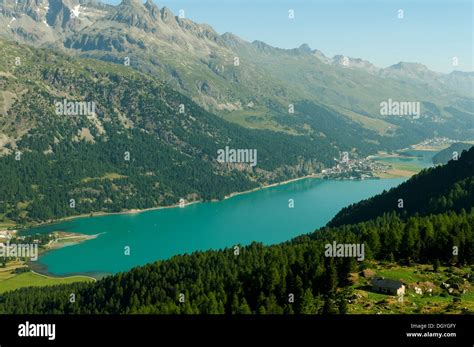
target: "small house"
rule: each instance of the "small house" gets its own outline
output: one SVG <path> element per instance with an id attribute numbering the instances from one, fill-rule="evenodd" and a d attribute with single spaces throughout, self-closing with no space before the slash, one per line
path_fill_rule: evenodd
<path id="1" fill-rule="evenodd" d="M 383 277 L 379 277 L 372 280 L 372 289 L 377 292 L 387 294 L 400 296 L 405 294 L 405 285 L 400 281 L 388 279 L 386 279 Z"/>

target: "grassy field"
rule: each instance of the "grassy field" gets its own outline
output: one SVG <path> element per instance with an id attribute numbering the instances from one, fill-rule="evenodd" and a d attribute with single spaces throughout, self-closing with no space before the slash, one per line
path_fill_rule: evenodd
<path id="1" fill-rule="evenodd" d="M 277 132 L 281 132 L 293 135 L 298 134 L 295 130 L 288 127 L 283 126 L 277 122 L 269 115 L 267 110 L 263 108 L 255 108 L 248 110 L 249 109 L 230 112 L 222 112 L 221 116 L 226 120 L 233 123 L 240 125 L 244 127 L 252 129 L 271 130 Z"/>
<path id="2" fill-rule="evenodd" d="M 379 162 L 383 164 L 390 164 L 393 171 L 394 170 L 398 170 L 409 171 L 414 173 L 418 173 L 423 168 L 415 163 L 414 163 L 392 162 L 387 160 L 387 161 L 380 160 Z"/>
<path id="3" fill-rule="evenodd" d="M 352 120 L 357 122 L 362 125 L 366 129 L 378 132 L 381 135 L 386 135 L 389 130 L 394 130 L 398 128 L 398 127 L 381 119 L 368 117 L 343 108 L 337 107 L 336 105 L 335 109 L 343 114 L 347 116 Z"/>
<path id="4" fill-rule="evenodd" d="M 107 173 L 100 177 L 94 177 L 96 178 L 87 177 L 83 179 L 82 178 L 82 182 L 86 182 L 85 183 L 96 180 L 113 180 L 117 179 L 126 178 L 126 176 L 118 174 L 119 173 Z"/>
<path id="5" fill-rule="evenodd" d="M 376 175 L 381 178 L 409 177 L 419 172 L 424 168 L 415 163 L 390 161 L 391 160 L 381 160 L 374 159 L 381 164 L 386 165 L 388 164 L 392 167 L 384 172 L 380 172 Z"/>
<path id="6" fill-rule="evenodd" d="M 22 263 L 18 262 L 8 263 L 8 267 L 0 269 L 0 294 L 24 287 L 36 286 L 46 286 L 71 283 L 76 282 L 81 282 L 94 281 L 93 278 L 85 276 L 75 276 L 60 278 L 51 277 L 33 272 L 26 272 L 18 274 L 13 273 L 13 269 L 23 267 Z"/>
<path id="7" fill-rule="evenodd" d="M 16 226 L 16 223 L 7 218 L 6 218 L 4 214 L 0 214 L 0 229 L 4 229 L 11 228 Z"/>
<path id="8" fill-rule="evenodd" d="M 449 314 L 474 313 L 474 287 L 472 283 L 472 269 L 468 267 L 461 268 L 449 267 L 441 267 L 436 273 L 430 265 L 401 266 L 393 264 L 379 264 L 373 263 L 367 272 L 356 273 L 352 274 L 353 283 L 352 287 L 354 294 L 349 305 L 349 313 L 356 314 Z M 400 281 L 406 286 L 406 291 L 401 302 L 396 296 L 374 292 L 371 287 L 371 280 L 379 276 Z M 451 283 L 450 288 L 445 288 L 444 283 Z M 420 288 L 422 293 L 416 293 L 415 287 Z M 459 283 L 459 286 L 453 285 L 453 281 Z"/>

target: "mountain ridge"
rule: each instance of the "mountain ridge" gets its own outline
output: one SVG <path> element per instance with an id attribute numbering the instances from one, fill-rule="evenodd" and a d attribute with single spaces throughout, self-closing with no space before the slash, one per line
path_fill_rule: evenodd
<path id="1" fill-rule="evenodd" d="M 474 74 L 458 73 L 440 76 L 418 65 L 400 64 L 396 67 L 379 69 L 363 59 L 346 57 L 341 55 L 330 58 L 304 44 L 298 48 L 287 50 L 274 47 L 260 41 L 248 42 L 231 33 L 218 34 L 211 26 L 176 16 L 166 7 L 159 9 L 151 0 L 143 4 L 138 1 L 126 2 L 113 6 L 87 0 L 28 0 L 31 8 L 51 8 L 35 20 L 29 16 L 29 12 L 0 3 L 0 7 L 23 13 L 10 27 L 0 25 L 0 35 L 9 39 L 64 52 L 69 55 L 95 59 L 122 65 L 127 64 L 134 69 L 155 76 L 205 109 L 228 121 L 250 129 L 261 129 L 294 135 L 331 138 L 337 147 L 362 152 L 401 148 L 437 136 L 448 137 L 460 141 L 474 138 L 474 130 L 470 124 L 474 118 L 472 85 Z M 421 115 L 404 117 L 381 114 L 381 103 L 389 101 L 420 103 Z M 351 137 L 355 141 L 349 144 L 340 129 L 362 130 L 361 138 Z M 2 14 L 0 24 L 8 24 L 11 18 Z M 331 130 L 327 125 L 330 121 L 337 127 Z M 42 22 L 47 14 L 50 18 L 46 23 Z M 26 0 L 19 0 L 22 5 Z"/>
<path id="2" fill-rule="evenodd" d="M 319 136 L 307 137 L 276 133 L 268 130 L 252 130 L 230 123 L 200 107 L 185 95 L 181 94 L 153 76 L 146 75 L 130 67 L 70 56 L 59 52 L 6 42 L 0 39 L 0 51 L 5 58 L 0 64 L 0 175 L 6 184 L 0 186 L 2 200 L 0 207 L 6 217 L 19 223 L 30 221 L 42 221 L 97 211 L 115 212 L 128 209 L 173 205 L 181 199 L 189 201 L 220 199 L 235 192 L 253 189 L 262 185 L 320 172 L 323 167 L 331 165 L 340 150 L 327 139 Z M 258 150 L 258 165 L 252 167 L 245 163 L 218 163 L 217 151 L 227 146 L 236 149 Z M 67 103 L 94 103 L 94 112 L 68 114 L 57 108 L 58 101 L 60 105 Z M 78 203 L 74 209 L 68 208 L 67 201 L 72 195 Z M 21 55 L 21 65 L 9 64 Z M 25 208 L 14 208 L 19 201 L 25 201 Z M 127 152 L 130 160 L 124 159 Z"/>
<path id="3" fill-rule="evenodd" d="M 121 21 L 122 17 L 113 15 L 124 11 L 128 12 L 133 9 L 132 13 L 135 15 L 142 14 L 147 14 L 154 19 L 166 22 L 175 22 L 179 23 L 181 18 L 175 15 L 168 7 L 164 6 L 160 9 L 152 0 L 147 0 L 143 2 L 139 0 L 122 0 L 118 5 L 111 5 L 94 0 L 23 0 L 16 7 L 8 6 L 7 4 L 0 2 L 0 6 L 2 6 L 2 13 L 7 15 L 11 14 L 15 11 L 26 14 L 36 20 L 41 19 L 37 9 L 41 9 L 41 5 L 52 2 L 56 4 L 60 4 L 65 8 L 71 11 L 78 5 L 84 8 L 88 6 L 106 8 L 112 11 L 112 16 L 103 16 L 111 20 Z M 299 47 L 287 49 L 269 45 L 257 39 L 251 44 L 263 44 L 267 47 L 275 50 L 291 52 L 297 50 L 304 53 L 313 54 L 317 53 L 327 58 L 324 53 L 317 49 L 313 49 L 306 43 L 302 43 Z M 420 69 L 433 72 L 424 65 L 416 62 L 411 62 L 402 61 L 386 67 L 377 67 L 378 70 L 393 69 L 406 69 L 415 66 Z M 232 33 L 228 33 L 218 34 L 213 30 L 220 38 L 225 38 L 229 35 L 236 37 L 239 41 L 249 43 Z M 339 63 L 340 58 L 346 57 L 345 55 L 337 54 L 330 58 L 333 63 Z M 187 21 L 197 26 L 204 26 L 211 28 L 208 24 L 197 23 L 191 20 L 187 19 Z M 362 59 L 347 56 L 348 59 L 355 61 L 362 61 Z M 473 72 L 456 71 L 460 73 L 472 74 Z M 437 73 L 445 75 L 456 72 L 454 71 L 447 73 Z M 132 26 L 136 25 L 132 22 L 125 22 Z M 365 61 L 367 63 L 375 67 L 371 62 Z M 160 16 L 156 15 L 160 12 Z M 5 10 L 10 8 L 10 11 Z"/>

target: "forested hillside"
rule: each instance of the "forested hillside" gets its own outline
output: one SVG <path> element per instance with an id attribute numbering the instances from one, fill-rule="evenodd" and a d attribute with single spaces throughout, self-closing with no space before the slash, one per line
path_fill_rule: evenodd
<path id="1" fill-rule="evenodd" d="M 368 199 L 346 207 L 339 212 L 328 225 L 333 226 L 356 223 L 374 218 L 385 213 L 396 212 L 403 216 L 416 214 L 425 215 L 432 213 L 439 213 L 450 210 L 457 211 L 474 206 L 474 146 L 468 151 L 464 151 L 458 160 L 451 160 L 448 165 L 433 167 L 424 170 L 399 186 Z"/>
<path id="2" fill-rule="evenodd" d="M 320 172 L 323 167 L 332 165 L 340 150 L 349 150 L 348 145 L 338 148 L 330 139 L 320 136 L 297 136 L 264 130 L 250 130 L 227 122 L 203 109 L 190 100 L 156 79 L 137 72 L 129 67 L 72 58 L 61 54 L 0 41 L 0 51 L 4 58 L 0 63 L 0 140 L 0 218 L 17 222 L 42 221 L 78 214 L 102 211 L 108 212 L 175 204 L 181 199 L 188 201 L 218 199 L 233 192 L 247 190 L 263 184 Z M 245 163 L 217 163 L 217 150 L 227 147 L 235 149 L 257 150 L 257 165 L 253 167 Z M 87 115 L 66 115 L 57 113 L 56 103 L 71 102 L 95 102 L 95 112 Z"/>
<path id="3" fill-rule="evenodd" d="M 78 284 L 45 288 L 25 288 L 0 296 L 0 313 L 78 313 L 87 314 L 110 313 L 310 313 L 346 313 L 348 302 L 352 299 L 350 274 L 361 270 L 371 261 L 411 264 L 416 263 L 434 264 L 436 272 L 440 264 L 461 266 L 474 263 L 474 210 L 470 199 L 455 199 L 459 212 L 444 212 L 421 217 L 414 211 L 409 209 L 403 218 L 393 212 L 361 223 L 323 228 L 312 233 L 278 245 L 266 246 L 256 243 L 239 249 L 233 248 L 217 251 L 198 252 L 188 255 L 176 256 L 169 260 L 135 268 L 130 271 L 105 278 L 93 284 Z M 352 257 L 333 258 L 325 256 L 325 244 L 332 243 L 357 243 L 365 245 L 365 259 L 360 264 Z M 434 170 L 428 176 L 435 181 L 456 169 L 462 170 L 456 178 L 466 176 L 463 167 L 472 157 L 472 150 L 462 160 Z M 423 180 L 416 176 L 405 184 L 415 191 L 423 188 Z M 438 192 L 434 189 L 432 194 L 426 193 L 425 199 L 439 198 Z M 464 279 L 453 275 L 450 280 L 463 284 Z M 75 302 L 70 302 L 71 293 L 75 295 Z M 458 250 L 454 255 L 453 246 Z"/>
<path id="4" fill-rule="evenodd" d="M 463 151 L 468 150 L 473 146 L 472 144 L 468 143 L 457 142 L 446 148 L 437 153 L 433 158 L 433 163 L 436 164 L 445 164 L 450 160 L 451 160 L 456 157 L 459 157 Z"/>
<path id="5" fill-rule="evenodd" d="M 133 0 L 116 1 L 117 7 L 94 0 L 27 0 L 18 2 L 0 1 L 0 37 L 39 47 L 53 47 L 79 56 L 93 58 L 122 65 L 127 61 L 132 68 L 158 77 L 205 108 L 226 119 L 249 128 L 259 128 L 299 134 L 322 132 L 317 122 L 301 122 L 298 115 L 318 121 L 319 116 L 314 107 L 304 107 L 307 102 L 335 113 L 332 120 L 340 131 L 336 139 L 356 125 L 375 134 L 387 135 L 377 144 L 384 146 L 385 141 L 399 141 L 399 148 L 439 135 L 462 140 L 473 136 L 472 121 L 472 88 L 474 77 L 472 73 L 457 71 L 447 74 L 440 74 L 419 63 L 400 62 L 385 68 L 380 68 L 363 59 L 339 55 L 328 57 L 324 53 L 305 44 L 293 49 L 281 49 L 259 40 L 260 33 L 255 33 L 255 41 L 249 42 L 230 32 L 221 34 L 212 27 L 213 23 L 197 23 L 183 13 L 174 13 L 160 2 Z M 422 104 L 420 118 L 381 116 L 380 101 L 389 100 L 417 100 Z M 77 16 L 67 15 L 76 8 L 80 8 Z M 288 113 L 289 105 L 294 105 L 294 115 Z M 296 36 L 295 46 L 302 44 Z"/>
<path id="6" fill-rule="evenodd" d="M 365 243 L 366 260 L 393 261 L 413 261 L 431 264 L 435 258 L 443 264 L 453 263 L 460 264 L 474 264 L 474 209 L 469 212 L 437 214 L 426 217 L 411 217 L 405 221 L 393 214 L 358 224 L 334 228 L 325 228 L 314 233 L 280 245 L 266 246 L 255 244 L 241 248 L 238 256 L 234 249 L 193 253 L 133 269 L 127 272 L 104 278 L 93 284 L 78 284 L 41 288 L 24 288 L 0 296 L 0 313 L 36 314 L 53 313 L 89 314 L 144 313 L 310 313 L 345 313 L 349 291 L 344 289 L 349 285 L 349 272 L 359 271 L 359 263 L 353 258 L 325 258 L 323 245 L 335 241 L 339 243 Z M 458 256 L 452 256 L 452 245 L 460 247 Z M 75 303 L 69 302 L 70 294 L 75 294 Z M 289 301 L 290 294 L 294 294 L 294 303 Z"/>

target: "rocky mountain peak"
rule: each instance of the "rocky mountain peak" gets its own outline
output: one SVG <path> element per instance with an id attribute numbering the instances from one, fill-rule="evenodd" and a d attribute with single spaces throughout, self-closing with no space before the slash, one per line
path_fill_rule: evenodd
<path id="1" fill-rule="evenodd" d="M 109 17 L 110 20 L 116 21 L 122 23 L 128 24 L 128 25 L 140 28 L 146 31 L 151 31 L 154 26 L 154 19 L 158 18 L 157 14 L 158 8 L 150 0 L 145 4 L 140 0 L 122 0 L 115 10 Z"/>
<path id="2" fill-rule="evenodd" d="M 420 63 L 404 62 L 400 62 L 383 69 L 383 73 L 388 76 L 399 78 L 406 78 L 427 80 L 435 80 L 441 75 L 438 73 L 430 70 L 424 65 Z"/>
<path id="3" fill-rule="evenodd" d="M 412 72 L 419 71 L 417 72 L 424 71 L 428 71 L 429 69 L 424 65 L 420 63 L 404 62 L 400 62 L 398 63 L 393 65 L 389 67 L 389 69 L 400 70 L 408 71 Z"/>
<path id="4" fill-rule="evenodd" d="M 221 35 L 221 38 L 225 44 L 229 47 L 233 49 L 235 49 L 241 46 L 244 42 L 242 39 L 235 35 L 229 32 L 225 32 L 225 33 Z"/>
<path id="5" fill-rule="evenodd" d="M 161 15 L 161 19 L 166 23 L 175 22 L 175 17 L 173 13 L 169 8 L 165 7 L 163 7 L 160 11 Z"/>
<path id="6" fill-rule="evenodd" d="M 144 3 L 140 0 L 122 0 L 120 6 L 142 6 L 143 4 Z"/>
<path id="7" fill-rule="evenodd" d="M 161 16 L 160 11 L 157 5 L 151 0 L 147 0 L 144 5 L 145 7 L 153 18 L 156 19 L 160 18 Z"/>
<path id="8" fill-rule="evenodd" d="M 298 49 L 300 52 L 305 53 L 312 53 L 312 49 L 311 48 L 307 43 L 303 43 Z"/>

